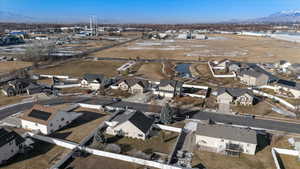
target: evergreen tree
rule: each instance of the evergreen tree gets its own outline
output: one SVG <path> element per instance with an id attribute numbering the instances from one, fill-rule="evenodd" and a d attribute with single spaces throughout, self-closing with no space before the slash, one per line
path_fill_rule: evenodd
<path id="1" fill-rule="evenodd" d="M 170 124 L 172 121 L 172 117 L 173 119 L 174 114 L 171 107 L 170 107 L 168 103 L 162 108 L 160 116 L 160 121 L 164 124 Z"/>
<path id="2" fill-rule="evenodd" d="M 96 133 L 95 132 L 94 141 L 96 141 L 96 143 L 102 143 L 102 144 L 106 143 L 106 139 L 104 134 L 102 133 L 104 132 L 103 129 L 98 129 Z"/>

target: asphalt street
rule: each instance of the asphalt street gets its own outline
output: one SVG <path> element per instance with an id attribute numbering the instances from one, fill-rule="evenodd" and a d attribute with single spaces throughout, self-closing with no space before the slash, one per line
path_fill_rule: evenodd
<path id="1" fill-rule="evenodd" d="M 119 101 L 121 102 L 114 102 L 109 98 L 102 98 L 96 97 L 98 98 L 84 97 L 68 97 L 66 98 L 60 97 L 52 99 L 33 103 L 26 103 L 3 109 L 0 110 L 0 120 L 8 116 L 25 110 L 31 108 L 34 104 L 53 105 L 67 103 L 81 103 L 94 104 L 125 108 L 126 107 L 134 109 L 141 111 L 152 112 L 159 112 L 161 109 L 161 107 L 156 105 L 150 105 L 137 103 L 127 102 Z M 193 119 L 206 120 L 210 119 L 216 122 L 230 124 L 246 126 L 265 129 L 268 130 L 275 130 L 284 132 L 295 133 L 300 134 L 300 124 L 284 122 L 269 120 L 256 119 L 249 117 L 238 116 L 215 113 L 196 111 L 198 112 L 192 112 L 185 115 L 189 115 L 189 118 Z M 179 112 L 187 112 L 187 110 L 179 110 Z"/>

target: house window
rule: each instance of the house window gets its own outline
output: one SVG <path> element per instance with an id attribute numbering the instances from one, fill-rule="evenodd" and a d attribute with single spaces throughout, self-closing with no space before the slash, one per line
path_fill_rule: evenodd
<path id="1" fill-rule="evenodd" d="M 35 126 L 38 126 L 38 123 L 35 123 Z"/>
<path id="2" fill-rule="evenodd" d="M 12 148 L 11 152 L 13 153 L 14 151 Z"/>
<path id="3" fill-rule="evenodd" d="M 61 121 L 64 121 L 64 118 L 61 118 Z"/>
<path id="4" fill-rule="evenodd" d="M 53 125 L 51 122 L 50 124 L 51 128 Z"/>

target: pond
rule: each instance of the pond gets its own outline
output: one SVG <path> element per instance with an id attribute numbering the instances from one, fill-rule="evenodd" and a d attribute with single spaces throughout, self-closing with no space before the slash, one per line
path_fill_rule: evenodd
<path id="1" fill-rule="evenodd" d="M 191 64 L 189 63 L 179 63 L 181 64 L 177 64 L 175 69 L 176 71 L 177 72 L 178 72 L 180 77 L 187 78 L 192 78 L 192 73 L 191 75 L 190 68 Z"/>

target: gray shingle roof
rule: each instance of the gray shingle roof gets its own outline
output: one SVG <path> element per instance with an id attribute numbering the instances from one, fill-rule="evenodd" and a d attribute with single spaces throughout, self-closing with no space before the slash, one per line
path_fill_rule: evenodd
<path id="1" fill-rule="evenodd" d="M 241 75 L 246 75 L 254 77 L 256 77 L 256 78 L 265 75 L 263 73 L 251 70 L 242 70 L 241 73 Z"/>
<path id="2" fill-rule="evenodd" d="M 88 81 L 92 81 L 96 80 L 100 82 L 104 79 L 104 76 L 103 75 L 95 74 L 85 74 L 83 78 L 84 79 Z"/>
<path id="3" fill-rule="evenodd" d="M 243 95 L 247 93 L 248 94 L 252 96 L 254 96 L 253 92 L 252 91 L 248 89 L 238 88 L 219 88 L 218 91 L 218 95 L 220 95 L 226 92 L 232 96 L 233 97 L 238 97 Z"/>
<path id="4" fill-rule="evenodd" d="M 147 133 L 151 127 L 154 122 L 154 119 L 147 116 L 140 112 L 128 112 L 128 111 L 123 113 L 119 115 L 118 115 L 110 121 L 117 121 L 119 123 L 118 125 L 123 123 L 127 121 L 129 121 L 144 133 Z"/>
<path id="5" fill-rule="evenodd" d="M 134 78 L 125 78 L 127 79 L 123 79 L 118 82 L 119 83 L 124 82 L 129 86 L 131 86 L 129 87 L 136 85 L 134 84 L 138 84 L 140 85 L 144 88 L 148 88 L 150 84 L 147 80 L 140 79 Z"/>
<path id="6" fill-rule="evenodd" d="M 165 86 L 170 85 L 174 87 L 174 88 L 177 87 L 181 87 L 183 85 L 182 82 L 177 81 L 173 80 L 160 80 L 160 82 L 159 86 Z"/>
<path id="7" fill-rule="evenodd" d="M 5 128 L 1 127 L 0 130 L 0 147 L 1 147 L 11 141 L 15 139 L 16 139 L 16 144 L 18 145 L 23 142 L 25 141 L 20 135 L 15 132 Z"/>
<path id="8" fill-rule="evenodd" d="M 277 85 L 289 88 L 291 89 L 300 90 L 300 83 L 299 83 L 292 81 L 285 80 L 281 79 L 280 79 L 276 82 L 277 84 Z"/>
<path id="9" fill-rule="evenodd" d="M 241 128 L 229 126 L 220 125 L 204 124 L 200 124 L 199 122 L 198 127 L 196 133 L 196 134 L 209 137 L 224 139 L 230 140 L 237 141 L 254 144 L 257 144 L 257 134 L 255 130 Z"/>

